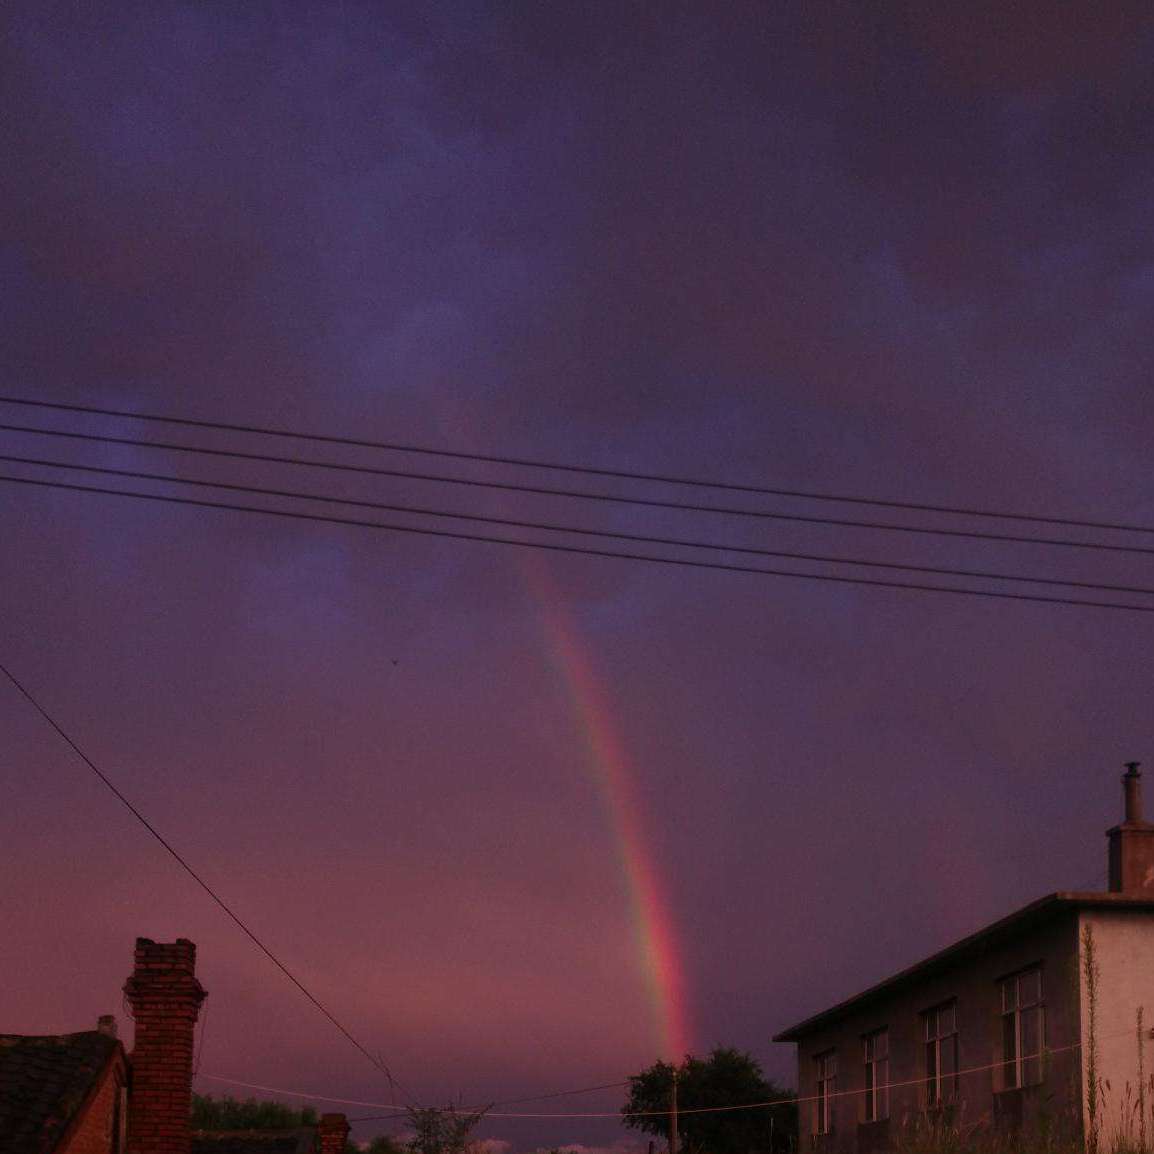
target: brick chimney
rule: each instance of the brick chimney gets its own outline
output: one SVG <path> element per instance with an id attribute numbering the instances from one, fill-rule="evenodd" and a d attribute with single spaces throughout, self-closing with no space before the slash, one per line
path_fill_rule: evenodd
<path id="1" fill-rule="evenodd" d="M 1140 763 L 1130 762 L 1122 778 L 1124 793 L 1124 821 L 1108 831 L 1109 847 L 1109 891 L 1154 900 L 1154 824 L 1143 821 Z"/>
<path id="2" fill-rule="evenodd" d="M 327 1113 L 321 1116 L 317 1130 L 319 1138 L 319 1154 L 344 1154 L 345 1147 L 350 1128 L 345 1113 Z"/>
<path id="3" fill-rule="evenodd" d="M 123 988 L 135 1019 L 135 1037 L 132 1055 L 126 1154 L 190 1154 L 191 1082 L 195 1024 L 205 992 L 195 977 L 195 944 L 183 938 L 166 944 L 139 937 L 136 941 L 134 971 Z"/>

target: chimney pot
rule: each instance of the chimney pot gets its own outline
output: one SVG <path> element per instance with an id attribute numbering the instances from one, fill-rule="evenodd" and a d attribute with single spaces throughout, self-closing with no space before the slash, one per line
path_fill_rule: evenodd
<path id="1" fill-rule="evenodd" d="M 1109 847 L 1109 891 L 1147 899 L 1154 898 L 1154 824 L 1148 823 L 1143 819 L 1139 762 L 1126 763 L 1126 772 L 1122 777 L 1125 804 L 1123 821 L 1108 831 Z"/>
<path id="2" fill-rule="evenodd" d="M 1125 811 L 1124 821 L 1128 824 L 1140 824 L 1143 820 L 1140 765 L 1139 761 L 1127 763 L 1127 772 L 1123 776 Z"/>
<path id="3" fill-rule="evenodd" d="M 107 1036 L 114 1038 L 118 1037 L 118 1031 L 116 1019 L 113 1015 L 102 1015 L 98 1018 L 97 1031 Z"/>

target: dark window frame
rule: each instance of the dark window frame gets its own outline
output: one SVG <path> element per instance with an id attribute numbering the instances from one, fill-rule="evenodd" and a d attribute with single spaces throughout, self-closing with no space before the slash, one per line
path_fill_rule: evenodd
<path id="1" fill-rule="evenodd" d="M 865 1079 L 864 1108 L 864 1121 L 871 1123 L 885 1120 L 890 1117 L 889 1056 L 889 1026 L 881 1026 L 862 1035 L 862 1050 Z"/>
<path id="2" fill-rule="evenodd" d="M 921 1013 L 923 1070 L 924 1078 L 923 1100 L 926 1108 L 939 1108 L 957 1101 L 959 1076 L 959 1034 L 957 1020 L 957 999 L 954 997 L 935 1004 Z"/>
<path id="3" fill-rule="evenodd" d="M 816 1070 L 816 1091 L 814 1104 L 813 1135 L 818 1136 L 828 1135 L 833 1129 L 833 1097 L 837 1091 L 838 1058 L 836 1046 L 814 1055 Z"/>
<path id="4" fill-rule="evenodd" d="M 1040 961 L 998 979 L 1000 1038 L 1002 1062 L 999 1067 L 1002 1091 L 1018 1090 L 1043 1083 L 1045 1076 L 1044 1062 L 1045 1042 L 1045 996 L 1044 967 Z M 1030 1045 L 1029 1034 L 1034 1036 L 1034 1048 L 1028 1053 L 1024 1052 Z"/>

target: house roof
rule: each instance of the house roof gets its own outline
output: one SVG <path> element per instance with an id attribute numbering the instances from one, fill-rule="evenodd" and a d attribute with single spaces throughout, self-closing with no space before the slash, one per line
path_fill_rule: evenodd
<path id="1" fill-rule="evenodd" d="M 35 1036 L 0 1034 L 0 1154 L 49 1154 L 56 1146 L 112 1061 L 122 1052 L 120 1043 L 112 1037 L 97 1030 L 63 1035 Z"/>
<path id="2" fill-rule="evenodd" d="M 1154 900 L 1117 893 L 1060 891 L 1043 897 L 855 995 L 792 1026 L 774 1036 L 775 1043 L 795 1041 L 855 1010 L 904 986 L 960 962 L 973 953 L 998 941 L 1021 933 L 1064 912 L 1086 908 L 1122 908 L 1154 911 Z"/>
<path id="3" fill-rule="evenodd" d="M 191 1154 L 314 1154 L 317 1142 L 317 1132 L 315 1127 L 302 1127 L 294 1129 L 226 1131 L 192 1131 Z"/>

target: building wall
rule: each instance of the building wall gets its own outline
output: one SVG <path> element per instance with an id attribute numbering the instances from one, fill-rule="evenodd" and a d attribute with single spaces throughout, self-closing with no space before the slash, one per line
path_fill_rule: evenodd
<path id="1" fill-rule="evenodd" d="M 99 1087 L 84 1109 L 81 1117 L 65 1138 L 56 1154 L 119 1154 L 122 1146 L 118 1139 L 118 1130 L 122 1124 L 123 1110 L 120 1100 L 123 1083 L 123 1070 L 120 1064 L 113 1062 L 106 1072 Z"/>
<path id="2" fill-rule="evenodd" d="M 1079 920 L 1080 927 L 1092 929 L 1098 971 L 1096 1025 L 1097 1068 L 1102 1094 L 1099 1107 L 1101 1148 L 1109 1150 L 1115 1139 L 1126 1136 L 1128 1125 L 1133 1138 L 1139 1135 L 1137 1107 L 1139 1074 L 1139 1053 L 1136 1018 L 1138 1006 L 1144 1007 L 1144 1079 L 1146 1083 L 1145 1109 L 1147 1141 L 1154 1140 L 1154 1083 L 1150 1082 L 1154 1069 L 1154 921 L 1147 910 L 1082 910 Z M 1085 947 L 1080 933 L 1082 1038 L 1089 1039 L 1089 1006 L 1084 969 Z M 1090 1055 L 1088 1040 L 1082 1051 L 1083 1079 Z M 1089 1132 L 1088 1100 L 1082 1103 Z"/>
<path id="3" fill-rule="evenodd" d="M 924 1086 L 916 1083 L 925 1076 L 921 1013 L 937 1004 L 956 998 L 959 1070 L 984 1067 L 980 1072 L 961 1074 L 955 1120 L 964 1126 L 980 1122 L 1002 1125 L 1038 1125 L 1045 1117 L 1073 1130 L 1080 1126 L 1080 1013 L 1077 914 L 1061 912 L 1044 924 L 1025 928 L 1018 935 L 975 952 L 928 977 L 915 980 L 803 1038 L 799 1045 L 799 1095 L 806 1100 L 816 1093 L 816 1056 L 832 1048 L 838 1052 L 838 1095 L 833 1101 L 833 1133 L 814 1139 L 815 1104 L 803 1101 L 799 1111 L 800 1148 L 848 1154 L 889 1147 L 901 1127 L 917 1126 L 924 1113 Z M 1048 1052 L 1043 1085 L 1002 1092 L 1000 1070 L 987 1068 L 1002 1060 L 1000 978 L 1036 964 L 1042 964 L 1045 1013 L 1045 1046 Z M 886 1123 L 864 1123 L 865 1070 L 862 1060 L 862 1035 L 885 1026 L 889 1031 L 889 1078 L 895 1084 L 890 1093 L 890 1120 Z"/>

